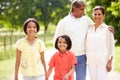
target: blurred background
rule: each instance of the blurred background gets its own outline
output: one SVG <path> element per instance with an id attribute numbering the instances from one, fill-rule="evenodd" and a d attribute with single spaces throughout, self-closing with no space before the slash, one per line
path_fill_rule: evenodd
<path id="1" fill-rule="evenodd" d="M 71 1 L 73 0 L 0 0 L 0 80 L 14 80 L 10 78 L 12 77 L 10 76 L 14 75 L 14 71 L 15 55 L 15 49 L 14 45 L 17 39 L 24 37 L 25 35 L 22 30 L 22 26 L 24 21 L 28 18 L 36 18 L 39 22 L 40 26 L 40 30 L 38 34 L 38 38 L 41 38 L 45 43 L 47 48 L 49 49 L 53 48 L 52 41 L 57 22 L 69 13 L 71 5 Z M 114 27 L 115 32 L 114 33 L 115 38 L 116 42 L 115 47 L 115 54 L 113 66 L 114 66 L 114 70 L 119 73 L 120 73 L 120 59 L 119 61 L 120 55 L 120 14 L 120 0 L 85 0 L 87 4 L 87 9 L 86 7 L 85 15 L 88 15 L 92 20 L 92 9 L 97 5 L 101 5 L 105 7 L 106 12 L 105 23 Z"/>

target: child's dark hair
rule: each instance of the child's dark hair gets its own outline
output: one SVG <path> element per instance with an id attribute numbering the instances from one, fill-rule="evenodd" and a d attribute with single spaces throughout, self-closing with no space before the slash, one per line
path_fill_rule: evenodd
<path id="1" fill-rule="evenodd" d="M 58 40 L 60 37 L 65 39 L 65 40 L 67 44 L 67 50 L 70 50 L 72 45 L 72 42 L 69 36 L 65 35 L 62 35 L 58 37 L 57 38 L 55 42 L 55 48 L 58 49 L 59 49 L 57 45 L 58 44 Z"/>
<path id="2" fill-rule="evenodd" d="M 29 18 L 24 22 L 23 27 L 23 29 L 26 34 L 27 34 L 26 30 L 29 22 L 34 22 L 36 24 L 37 28 L 37 33 L 39 30 L 39 24 L 37 20 L 33 18 Z"/>

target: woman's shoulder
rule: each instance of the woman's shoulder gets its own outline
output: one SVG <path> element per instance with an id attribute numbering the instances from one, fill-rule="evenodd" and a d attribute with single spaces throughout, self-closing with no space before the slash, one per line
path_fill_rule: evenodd
<path id="1" fill-rule="evenodd" d="M 106 23 L 102 23 L 102 28 L 103 26 L 104 30 L 108 31 L 110 26 L 109 27 Z"/>
<path id="2" fill-rule="evenodd" d="M 109 27 L 106 23 L 102 23 L 102 27 L 103 26 L 107 28 Z"/>

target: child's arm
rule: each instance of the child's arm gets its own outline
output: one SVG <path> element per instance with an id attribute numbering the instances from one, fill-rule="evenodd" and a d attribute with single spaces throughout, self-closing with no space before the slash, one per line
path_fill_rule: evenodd
<path id="1" fill-rule="evenodd" d="M 44 52 L 39 53 L 41 54 L 41 61 L 43 65 L 45 74 L 45 78 L 46 78 L 46 74 L 47 72 L 46 67 L 46 63 L 44 57 Z"/>
<path id="2" fill-rule="evenodd" d="M 49 67 L 47 72 L 46 79 L 47 80 L 48 80 L 53 68 L 54 67 Z"/>
<path id="3" fill-rule="evenodd" d="M 68 80 L 68 79 L 73 73 L 75 69 L 75 65 L 72 65 L 71 70 L 65 75 L 63 80 Z"/>
<path id="4" fill-rule="evenodd" d="M 20 64 L 21 52 L 20 50 L 16 49 L 16 56 L 15 69 L 15 80 L 18 80 L 18 73 Z"/>

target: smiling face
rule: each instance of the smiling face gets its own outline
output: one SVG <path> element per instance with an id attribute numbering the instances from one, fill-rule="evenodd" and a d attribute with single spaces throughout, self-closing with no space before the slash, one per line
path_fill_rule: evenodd
<path id="1" fill-rule="evenodd" d="M 102 23 L 104 19 L 104 15 L 102 14 L 101 10 L 95 10 L 93 13 L 93 18 L 96 24 L 97 23 Z"/>
<path id="2" fill-rule="evenodd" d="M 60 37 L 59 36 L 57 45 L 60 52 L 65 52 L 67 49 L 67 45 L 68 47 L 66 40 L 64 38 Z"/>
<path id="3" fill-rule="evenodd" d="M 93 11 L 93 18 L 95 22 L 96 23 L 100 24 L 101 22 L 102 24 L 105 16 L 104 8 L 102 6 L 98 6 L 94 8 Z"/>
<path id="4" fill-rule="evenodd" d="M 85 5 L 81 5 L 81 6 L 77 8 L 75 7 L 73 8 L 73 12 L 72 12 L 75 17 L 78 18 L 82 17 L 84 13 L 86 6 Z"/>
<path id="5" fill-rule="evenodd" d="M 35 23 L 33 22 L 29 22 L 27 25 L 26 32 L 28 36 L 34 37 L 36 35 L 37 31 L 37 27 Z"/>
<path id="6" fill-rule="evenodd" d="M 71 6 L 71 12 L 74 17 L 79 18 L 83 16 L 86 6 L 86 4 L 84 0 L 73 0 Z"/>

